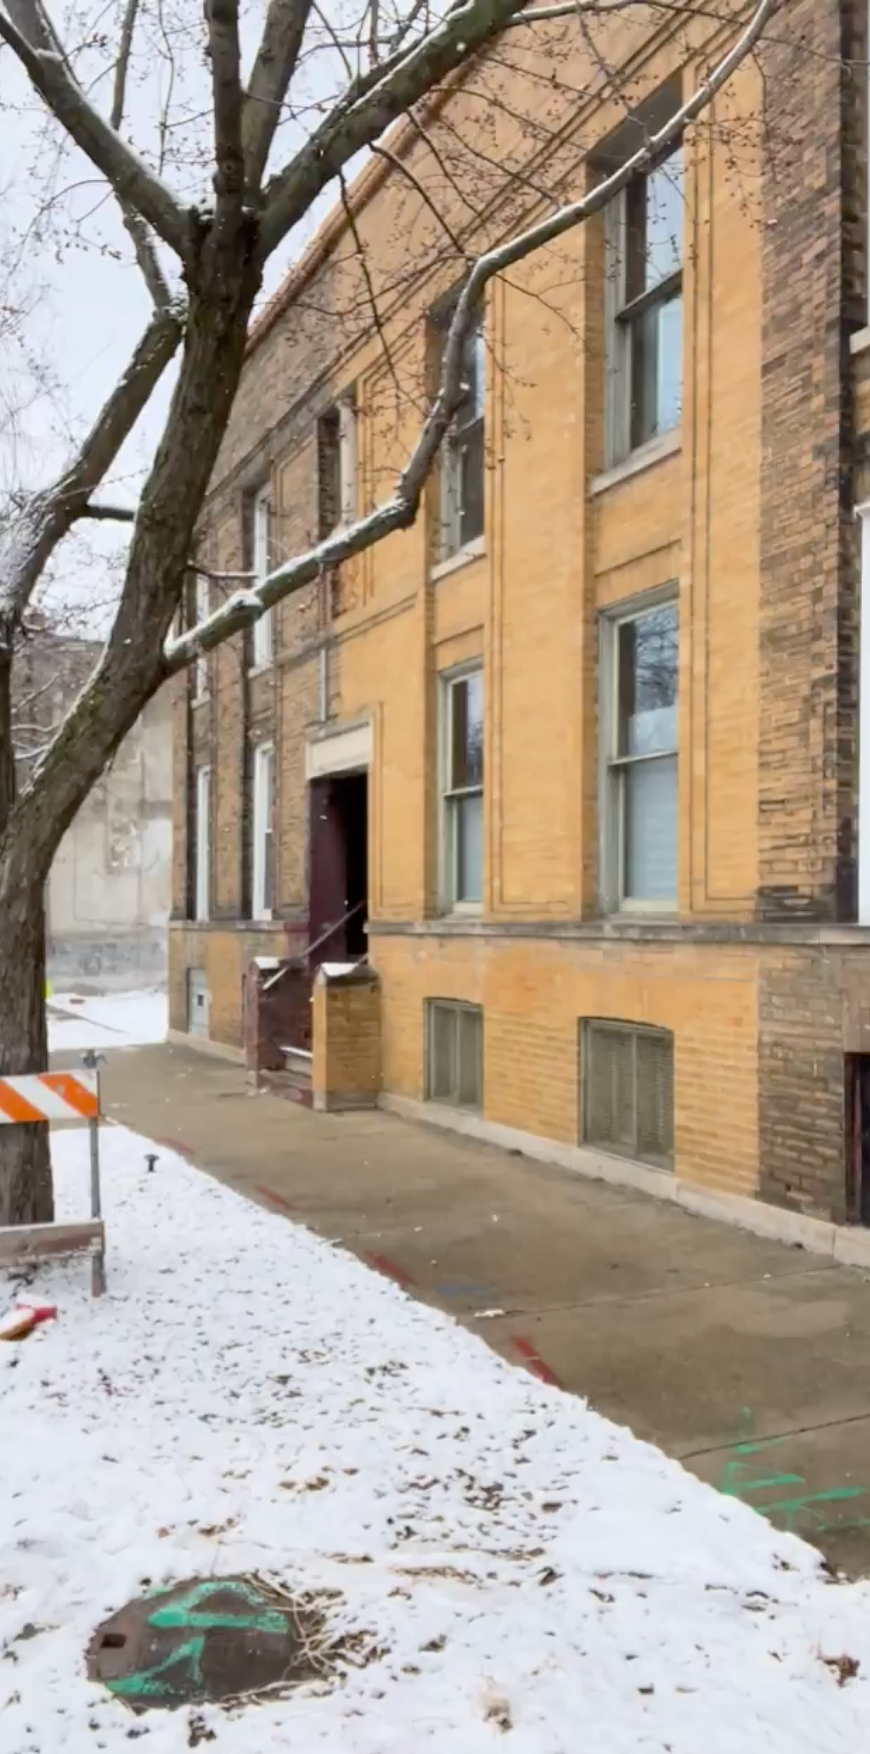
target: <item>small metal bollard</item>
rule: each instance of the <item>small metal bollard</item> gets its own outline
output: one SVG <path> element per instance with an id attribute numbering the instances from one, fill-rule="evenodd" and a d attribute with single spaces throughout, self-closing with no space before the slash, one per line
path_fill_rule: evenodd
<path id="1" fill-rule="evenodd" d="M 148 1172 L 153 1174 L 158 1160 L 158 1155 L 153 1153 L 147 1153 L 145 1158 L 147 1166 Z"/>
<path id="2" fill-rule="evenodd" d="M 98 1077 L 98 1115 L 89 1121 L 91 1202 L 91 1217 L 97 1220 L 102 1219 L 99 1150 L 99 1128 L 100 1122 L 99 1081 Z M 96 1247 L 92 1256 L 91 1292 L 93 1297 L 104 1295 L 106 1288 L 106 1276 L 104 1251 L 102 1247 Z M 91 1048 L 83 1054 L 82 1061 L 87 1069 L 98 1073 L 99 1064 L 105 1063 L 105 1057 Z"/>

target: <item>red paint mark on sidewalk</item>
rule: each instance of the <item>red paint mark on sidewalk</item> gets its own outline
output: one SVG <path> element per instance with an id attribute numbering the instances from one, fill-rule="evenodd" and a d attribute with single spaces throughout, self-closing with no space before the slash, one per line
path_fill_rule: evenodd
<path id="1" fill-rule="evenodd" d="M 519 1353 L 530 1372 L 549 1385 L 561 1388 L 562 1384 L 557 1376 L 546 1363 L 532 1343 L 528 1340 L 520 1336 L 511 1336 L 510 1342 L 515 1351 Z"/>
<path id="2" fill-rule="evenodd" d="M 393 1280 L 401 1286 L 406 1288 L 414 1286 L 414 1280 L 406 1271 L 384 1255 L 372 1252 L 364 1257 L 377 1271 Z"/>
<path id="3" fill-rule="evenodd" d="M 271 1204 L 283 1210 L 291 1213 L 297 1210 L 290 1202 L 277 1192 L 263 1185 L 256 1185 L 255 1190 L 259 1195 Z"/>

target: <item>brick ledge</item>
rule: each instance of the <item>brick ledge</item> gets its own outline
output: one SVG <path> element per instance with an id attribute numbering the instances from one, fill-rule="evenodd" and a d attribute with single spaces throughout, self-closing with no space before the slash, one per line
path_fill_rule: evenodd
<path id="1" fill-rule="evenodd" d="M 510 939 L 525 938 L 573 941 L 612 942 L 655 942 L 688 944 L 783 945 L 822 945 L 841 948 L 870 949 L 870 927 L 850 923 L 832 924 L 804 922 L 748 923 L 699 919 L 657 920 L 625 917 L 582 921 L 538 919 L 520 920 L 482 919 L 473 915 L 451 915 L 422 920 L 368 920 L 367 930 L 370 937 L 481 937 Z"/>

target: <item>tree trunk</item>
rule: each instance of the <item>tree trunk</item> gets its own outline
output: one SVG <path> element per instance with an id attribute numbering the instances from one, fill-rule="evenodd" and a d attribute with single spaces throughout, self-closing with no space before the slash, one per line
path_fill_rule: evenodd
<path id="1" fill-rule="evenodd" d="M 0 1075 L 39 1072 L 47 1070 L 47 1028 L 45 990 L 46 951 L 44 901 L 41 881 L 36 880 L 29 889 L 5 896 L 0 911 Z M 0 1124 L 0 1225 L 50 1222 L 53 1218 L 53 1197 L 47 1124 Z"/>

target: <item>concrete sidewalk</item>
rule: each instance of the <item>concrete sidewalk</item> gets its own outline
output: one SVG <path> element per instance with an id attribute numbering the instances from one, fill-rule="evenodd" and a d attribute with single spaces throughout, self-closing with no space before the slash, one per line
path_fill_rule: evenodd
<path id="1" fill-rule="evenodd" d="M 821 1547 L 832 1563 L 854 1574 L 870 1574 L 870 1277 L 793 1248 L 759 1239 L 646 1198 L 376 1112 L 322 1117 L 273 1097 L 250 1093 L 240 1067 L 180 1047 L 166 1046 L 111 1054 L 104 1078 L 106 1112 L 121 1123 L 185 1154 L 204 1169 L 354 1251 L 422 1299 L 449 1311 L 503 1355 L 588 1398 L 598 1410 L 666 1449 L 707 1481 L 738 1496 Z"/>

